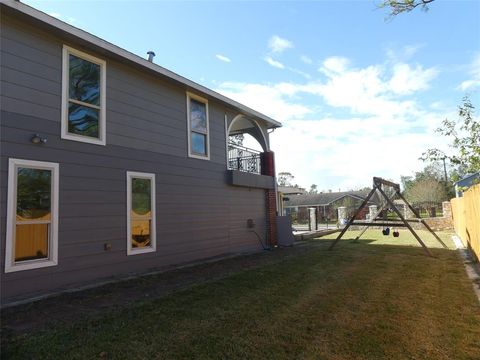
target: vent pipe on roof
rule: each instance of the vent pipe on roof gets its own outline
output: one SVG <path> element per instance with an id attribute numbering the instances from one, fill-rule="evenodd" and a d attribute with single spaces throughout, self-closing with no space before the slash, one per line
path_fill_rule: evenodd
<path id="1" fill-rule="evenodd" d="M 150 62 L 153 62 L 153 58 L 155 57 L 155 53 L 153 51 L 149 51 L 147 52 L 148 56 L 148 59 L 146 59 Z"/>

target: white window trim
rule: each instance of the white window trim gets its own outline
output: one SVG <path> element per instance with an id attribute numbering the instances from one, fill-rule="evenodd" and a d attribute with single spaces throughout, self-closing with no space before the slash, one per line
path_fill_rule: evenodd
<path id="1" fill-rule="evenodd" d="M 228 147 L 229 139 L 229 133 L 228 118 L 226 112 L 224 115 L 224 123 L 225 141 L 225 146 L 226 164 L 226 169 L 229 170 L 229 151 Z"/>
<path id="2" fill-rule="evenodd" d="M 156 251 L 156 202 L 155 187 L 156 189 L 155 180 L 155 174 L 151 173 L 133 172 L 127 170 L 127 255 L 133 255 L 154 252 Z M 151 181 L 151 239 L 152 243 L 150 247 L 143 248 L 139 249 L 134 249 L 131 244 L 131 217 L 132 185 L 132 178 L 139 178 L 152 180 Z"/>
<path id="3" fill-rule="evenodd" d="M 93 56 L 65 45 L 63 45 L 62 56 L 62 82 L 61 131 L 61 138 L 64 139 L 106 146 L 106 61 Z M 68 133 L 68 114 L 69 92 L 69 54 L 71 54 L 96 64 L 100 65 L 100 90 L 99 123 L 99 139 L 81 135 Z"/>
<path id="4" fill-rule="evenodd" d="M 8 183 L 7 210 L 6 244 L 5 261 L 5 273 L 54 266 L 58 265 L 58 213 L 59 191 L 59 167 L 58 163 L 46 162 L 9 158 Z M 14 258 L 16 222 L 15 219 L 16 213 L 17 191 L 17 167 L 24 167 L 38 169 L 52 170 L 51 199 L 51 212 L 50 233 L 48 247 L 48 259 L 29 260 L 16 263 Z"/>
<path id="5" fill-rule="evenodd" d="M 210 142 L 209 119 L 209 111 L 208 100 L 193 93 L 187 92 L 187 125 L 188 132 L 187 136 L 188 144 L 188 156 L 193 158 L 205 160 L 210 160 Z M 206 105 L 206 126 L 207 130 L 206 134 L 206 145 L 207 155 L 202 155 L 198 154 L 191 151 L 191 124 L 190 101 L 191 99 L 193 99 L 203 103 Z"/>

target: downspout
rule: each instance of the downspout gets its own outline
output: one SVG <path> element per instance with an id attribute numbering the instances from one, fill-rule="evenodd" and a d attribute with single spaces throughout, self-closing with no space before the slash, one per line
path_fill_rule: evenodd
<path id="1" fill-rule="evenodd" d="M 279 216 L 279 209 L 278 192 L 278 188 L 276 174 L 276 164 L 275 158 L 273 164 L 273 169 L 274 189 L 275 193 L 276 209 L 276 215 Z M 267 128 L 267 151 L 271 152 L 270 151 L 270 145 L 269 147 L 270 141 L 269 137 L 270 131 L 269 133 Z M 273 128 L 272 132 L 276 129 L 274 128 Z"/>
<path id="2" fill-rule="evenodd" d="M 276 178 L 276 171 L 274 171 L 274 177 L 273 175 L 274 181 L 274 187 L 276 203 L 276 215 L 279 216 L 279 207 L 278 192 L 278 188 Z"/>

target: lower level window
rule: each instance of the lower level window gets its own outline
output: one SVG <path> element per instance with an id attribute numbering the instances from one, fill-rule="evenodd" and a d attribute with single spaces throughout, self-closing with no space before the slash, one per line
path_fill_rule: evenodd
<path id="1" fill-rule="evenodd" d="M 156 250 L 155 202 L 155 174 L 134 172 L 127 172 L 127 255 L 139 254 L 148 252 L 152 252 Z"/>
<path id="2" fill-rule="evenodd" d="M 7 218 L 5 272 L 9 272 L 39 268 L 49 266 L 57 265 L 58 233 L 58 164 L 54 163 L 16 159 L 10 159 L 9 164 Z"/>

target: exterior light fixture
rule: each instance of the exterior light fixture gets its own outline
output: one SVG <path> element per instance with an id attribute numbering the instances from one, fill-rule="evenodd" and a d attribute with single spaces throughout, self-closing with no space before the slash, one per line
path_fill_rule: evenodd
<path id="1" fill-rule="evenodd" d="M 41 143 L 44 144 L 48 141 L 46 140 L 48 139 L 40 137 L 40 135 L 39 134 L 35 134 L 31 139 L 31 141 L 33 144 L 37 144 Z"/>

